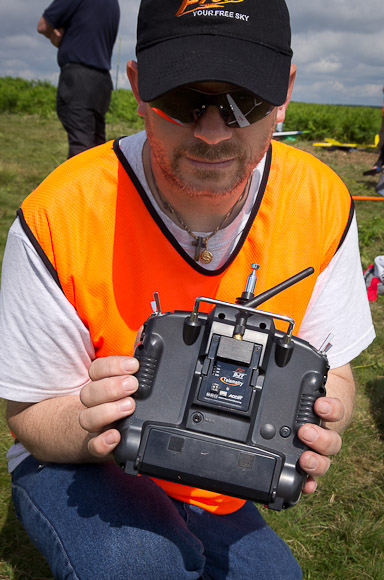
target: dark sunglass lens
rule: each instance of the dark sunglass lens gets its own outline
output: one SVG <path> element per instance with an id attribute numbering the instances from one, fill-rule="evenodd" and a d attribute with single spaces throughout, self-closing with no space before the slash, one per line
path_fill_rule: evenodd
<path id="1" fill-rule="evenodd" d="M 165 94 L 155 100 L 150 102 L 150 106 L 154 109 L 159 109 L 169 117 L 183 124 L 187 124 L 196 122 L 201 114 L 196 119 L 196 114 L 200 109 L 200 98 L 199 94 L 187 89 L 180 88 Z"/>
<path id="2" fill-rule="evenodd" d="M 192 114 L 193 122 L 195 122 L 196 123 L 204 113 L 206 109 L 206 105 L 202 105 L 197 107 L 192 110 Z"/>
<path id="3" fill-rule="evenodd" d="M 233 99 L 232 109 L 234 114 L 234 120 L 230 124 L 233 126 L 245 126 L 244 124 L 240 124 L 237 119 L 239 113 L 245 118 L 246 122 L 245 124 L 252 124 L 260 120 L 269 114 L 273 107 L 268 103 L 259 99 L 252 93 L 245 91 L 234 91 L 229 93 L 231 98 Z"/>
<path id="4" fill-rule="evenodd" d="M 225 107 L 223 105 L 219 105 L 218 108 L 221 116 L 225 124 L 229 126 L 233 123 L 236 123 L 233 113 L 229 106 Z"/>
<path id="5" fill-rule="evenodd" d="M 210 95 L 194 89 L 186 88 L 181 87 L 163 95 L 149 104 L 156 113 L 162 113 L 165 118 L 178 124 L 186 125 L 198 122 L 198 121 L 210 105 L 217 107 L 226 125 L 235 128 L 245 127 L 258 121 L 264 117 L 272 110 L 272 106 L 265 102 L 260 100 L 253 94 L 244 90 L 235 90 L 216 95 Z"/>

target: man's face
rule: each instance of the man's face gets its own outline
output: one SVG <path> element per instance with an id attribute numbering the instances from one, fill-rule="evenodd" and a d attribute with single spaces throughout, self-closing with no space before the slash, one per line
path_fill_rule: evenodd
<path id="1" fill-rule="evenodd" d="M 229 197 L 234 189 L 245 184 L 251 172 L 264 155 L 269 145 L 276 122 L 276 110 L 274 109 L 267 116 L 253 124 L 242 128 L 231 128 L 225 124 L 216 106 L 208 106 L 205 112 L 196 122 L 186 126 L 179 126 L 165 119 L 151 109 L 148 103 L 142 107 L 142 113 L 145 119 L 146 131 L 152 154 L 152 161 L 160 171 L 163 183 L 168 183 L 169 187 L 180 189 L 190 197 Z M 216 83 L 200 83 L 193 88 L 214 94 L 224 92 L 234 88 L 228 84 Z"/>

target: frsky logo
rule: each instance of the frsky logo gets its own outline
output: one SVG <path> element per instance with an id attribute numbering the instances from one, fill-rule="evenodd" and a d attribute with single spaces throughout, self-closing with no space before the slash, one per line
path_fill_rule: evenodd
<path id="1" fill-rule="evenodd" d="M 246 372 L 244 368 L 238 368 L 234 371 L 233 372 L 233 378 L 236 379 L 244 379 Z"/>
<path id="2" fill-rule="evenodd" d="M 199 10 L 204 9 L 221 8 L 228 4 L 241 3 L 245 0 L 183 0 L 181 6 L 175 16 L 179 16 Z"/>

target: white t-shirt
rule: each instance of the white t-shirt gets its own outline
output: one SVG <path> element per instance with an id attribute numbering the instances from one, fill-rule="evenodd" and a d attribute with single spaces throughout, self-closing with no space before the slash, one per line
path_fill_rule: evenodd
<path id="1" fill-rule="evenodd" d="M 49 398 L 79 393 L 83 385 L 89 381 L 88 368 L 95 355 L 89 332 L 46 268 L 27 237 L 17 219 L 10 229 L 3 261 L 2 286 L 0 296 L 0 334 L 2 341 L 0 352 L 0 398 L 23 402 L 37 402 Z M 318 278 L 298 335 L 318 349 L 331 333 L 333 346 L 327 354 L 332 369 L 348 363 L 370 344 L 375 336 L 359 257 L 356 219 L 354 218 L 345 240 L 327 267 Z M 257 195 L 264 167 L 264 159 L 255 170 L 249 194 L 242 211 L 230 225 L 217 233 L 209 242 L 215 258 L 207 267 L 216 269 L 223 263 L 244 227 Z M 146 136 L 141 133 L 122 140 L 120 146 L 159 214 L 182 246 L 192 256 L 194 252 L 190 235 L 175 224 L 157 207 L 145 178 L 142 162 L 142 149 Z M 29 454 L 18 442 L 8 453 L 10 472 Z"/>

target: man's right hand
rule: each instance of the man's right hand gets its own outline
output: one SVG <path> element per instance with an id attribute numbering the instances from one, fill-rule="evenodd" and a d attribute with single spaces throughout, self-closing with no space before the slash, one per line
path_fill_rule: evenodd
<path id="1" fill-rule="evenodd" d="M 56 29 L 57 28 L 53 29 L 51 34 L 49 38 L 52 44 L 58 49 L 63 39 L 64 33 L 64 28 L 60 28 Z"/>
<path id="2" fill-rule="evenodd" d="M 86 384 L 80 394 L 80 400 L 86 408 L 80 413 L 79 420 L 81 427 L 93 435 L 88 442 L 88 449 L 91 455 L 98 458 L 107 458 L 120 441 L 120 432 L 112 426 L 114 422 L 132 414 L 135 409 L 135 402 L 131 395 L 138 389 L 138 380 L 132 375 L 138 371 L 139 365 L 137 359 L 131 357 L 117 356 L 94 359 L 89 368 L 89 376 L 92 382 Z"/>
<path id="3" fill-rule="evenodd" d="M 62 42 L 65 30 L 61 27 L 59 28 L 55 28 L 45 20 L 45 19 L 42 15 L 37 25 L 37 32 L 43 35 L 50 40 L 53 45 L 58 48 Z"/>

